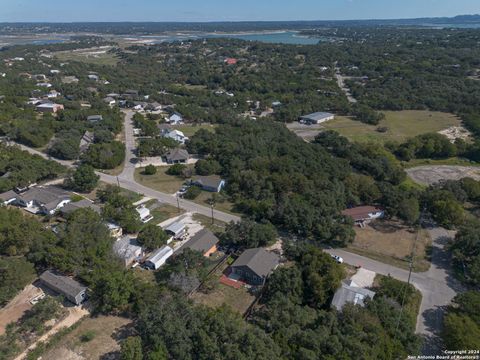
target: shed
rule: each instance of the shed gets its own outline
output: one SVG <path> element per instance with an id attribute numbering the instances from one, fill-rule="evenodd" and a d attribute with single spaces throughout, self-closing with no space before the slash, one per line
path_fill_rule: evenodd
<path id="1" fill-rule="evenodd" d="M 64 276 L 49 270 L 40 275 L 40 280 L 42 284 L 54 291 L 64 296 L 68 300 L 76 305 L 80 305 L 86 298 L 87 294 L 87 288 L 71 278 L 66 276 Z"/>
<path id="2" fill-rule="evenodd" d="M 186 230 L 185 224 L 181 222 L 174 222 L 164 229 L 167 233 L 175 238 L 179 238 L 183 236 Z"/>
<path id="3" fill-rule="evenodd" d="M 159 269 L 162 265 L 164 265 L 166 261 L 169 257 L 173 255 L 173 249 L 170 247 L 165 245 L 161 248 L 153 252 L 147 260 L 145 264 L 149 269 L 155 270 Z"/>
<path id="4" fill-rule="evenodd" d="M 99 122 L 103 120 L 103 116 L 101 115 L 91 115 L 87 117 L 87 121 L 91 123 L 95 123 Z"/>

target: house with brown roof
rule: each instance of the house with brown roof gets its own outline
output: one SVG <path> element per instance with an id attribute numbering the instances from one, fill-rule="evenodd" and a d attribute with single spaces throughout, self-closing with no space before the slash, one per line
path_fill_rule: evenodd
<path id="1" fill-rule="evenodd" d="M 363 227 L 372 221 L 380 218 L 384 217 L 384 211 L 378 207 L 372 206 L 358 206 L 360 207 L 355 207 L 342 211 L 342 215 L 352 218 L 355 224 L 361 227 Z"/>

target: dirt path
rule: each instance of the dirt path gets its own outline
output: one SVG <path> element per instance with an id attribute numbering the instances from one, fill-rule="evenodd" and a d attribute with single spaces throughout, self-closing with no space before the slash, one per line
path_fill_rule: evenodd
<path id="1" fill-rule="evenodd" d="M 480 180 L 480 167 L 466 166 L 433 165 L 427 166 L 420 166 L 408 169 L 406 171 L 410 178 L 417 183 L 424 185 L 431 185 L 437 183 L 442 180 L 459 180 L 466 177 L 472 178 L 476 180 Z"/>
<path id="2" fill-rule="evenodd" d="M 90 313 L 86 308 L 82 307 L 73 307 L 67 309 L 69 313 L 66 318 L 65 318 L 54 326 L 52 329 L 39 338 L 32 344 L 23 352 L 14 359 L 19 360 L 25 359 L 29 351 L 35 349 L 38 343 L 45 342 L 59 331 L 64 328 L 69 328 L 85 316 L 88 316 Z"/>
<path id="3" fill-rule="evenodd" d="M 44 292 L 39 288 L 31 284 L 27 286 L 4 307 L 0 311 L 0 335 L 4 334 L 6 326 L 11 322 L 15 322 L 22 317 L 24 313 L 32 308 L 32 305 L 30 304 L 30 300 L 42 294 Z"/>

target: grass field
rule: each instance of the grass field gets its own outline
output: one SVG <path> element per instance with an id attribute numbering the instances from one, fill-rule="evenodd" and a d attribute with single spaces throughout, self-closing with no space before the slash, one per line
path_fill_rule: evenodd
<path id="1" fill-rule="evenodd" d="M 321 124 L 324 128 L 337 131 L 342 135 L 353 141 L 363 142 L 370 141 L 376 142 L 395 141 L 402 142 L 409 138 L 420 134 L 432 132 L 437 132 L 453 126 L 461 126 L 461 120 L 454 115 L 447 113 L 426 111 L 408 110 L 403 111 L 384 111 L 386 118 L 379 125 L 375 126 L 364 124 L 358 121 L 354 121 L 347 117 L 338 116 L 332 121 Z M 388 131 L 382 134 L 376 130 L 379 127 L 387 127 Z"/>
<path id="2" fill-rule="evenodd" d="M 90 359 L 103 359 L 112 358 L 112 354 L 116 354 L 118 358 L 120 348 L 119 341 L 129 335 L 129 327 L 131 320 L 125 318 L 113 316 L 101 316 L 93 318 L 88 318 L 82 321 L 79 326 L 59 340 L 52 349 L 47 351 L 42 357 L 44 359 L 58 359 L 67 360 Z"/>
<path id="3" fill-rule="evenodd" d="M 373 259 L 399 267 L 406 269 L 409 267 L 409 260 L 417 234 L 418 232 L 418 239 L 416 245 L 416 254 L 414 264 L 414 271 L 418 272 L 427 271 L 430 265 L 427 259 L 431 240 L 428 234 L 425 230 L 416 231 L 392 221 L 377 221 L 364 228 L 355 228 L 356 234 L 355 242 L 348 246 L 348 250 Z"/>
<path id="4" fill-rule="evenodd" d="M 144 168 L 137 168 L 135 171 L 135 180 L 139 183 L 145 186 L 158 191 L 166 193 L 173 194 L 177 192 L 185 182 L 183 178 L 166 174 L 168 167 L 157 167 L 157 173 L 154 175 L 143 175 Z"/>
<path id="5" fill-rule="evenodd" d="M 193 215 L 192 219 L 200 223 L 203 227 L 207 228 L 213 232 L 216 233 L 223 232 L 225 231 L 226 223 L 223 222 L 215 219 L 213 224 L 211 218 L 201 214 L 193 214 Z"/>
<path id="6" fill-rule="evenodd" d="M 146 207 L 150 209 L 153 219 L 144 225 L 146 226 L 149 224 L 158 224 L 163 222 L 168 219 L 172 218 L 179 215 L 185 211 L 181 209 L 179 213 L 178 208 L 167 204 L 160 203 L 156 200 L 150 200 L 149 202 L 145 203 Z"/>
<path id="7" fill-rule="evenodd" d="M 99 65 L 105 65 L 114 66 L 118 63 L 118 59 L 114 54 L 107 52 L 112 48 L 110 47 L 108 48 L 94 48 L 77 50 L 57 52 L 54 54 L 57 59 L 61 61 L 76 61 L 90 64 Z"/>
<path id="8" fill-rule="evenodd" d="M 233 207 L 233 203 L 232 203 L 223 197 L 219 198 L 221 199 L 218 199 L 215 205 L 214 209 L 220 211 L 234 214 Z M 193 201 L 198 204 L 206 206 L 210 206 L 209 200 L 212 198 L 212 192 L 202 191 L 199 196 L 195 199 Z"/>
<path id="9" fill-rule="evenodd" d="M 201 129 L 205 129 L 205 130 L 213 132 L 217 126 L 218 125 L 206 124 L 197 125 L 193 124 L 186 124 L 182 125 L 178 125 L 173 127 L 178 130 L 184 132 L 185 136 L 190 137 L 192 136 Z"/>

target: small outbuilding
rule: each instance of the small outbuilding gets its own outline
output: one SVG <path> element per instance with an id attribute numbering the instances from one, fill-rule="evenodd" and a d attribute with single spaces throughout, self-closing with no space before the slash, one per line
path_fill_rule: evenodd
<path id="1" fill-rule="evenodd" d="M 164 229 L 166 233 L 170 235 L 175 239 L 182 238 L 186 231 L 186 227 L 184 223 L 180 222 L 174 222 L 168 226 Z"/>
<path id="2" fill-rule="evenodd" d="M 156 270 L 163 266 L 167 260 L 167 259 L 173 255 L 173 249 L 166 245 L 161 248 L 155 251 L 150 255 L 145 264 L 145 266 L 153 270 Z"/>

